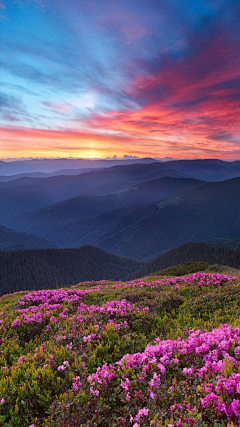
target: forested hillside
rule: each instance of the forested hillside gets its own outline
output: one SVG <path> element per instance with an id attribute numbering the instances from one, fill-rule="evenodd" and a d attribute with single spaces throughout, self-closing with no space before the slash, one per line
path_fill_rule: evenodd
<path id="1" fill-rule="evenodd" d="M 143 265 L 143 262 L 128 258 L 120 257 L 91 246 L 82 246 L 84 247 L 73 249 L 58 249 L 36 250 L 11 251 L 0 252 L 0 295 L 14 292 L 24 290 L 55 288 L 78 283 L 81 281 L 88 281 L 105 279 L 114 280 L 119 280 Z"/>
<path id="2" fill-rule="evenodd" d="M 127 277 L 128 280 L 138 278 L 158 271 L 178 264 L 183 264 L 187 262 L 201 261 L 210 264 L 210 265 L 216 263 L 229 266 L 238 269 L 240 268 L 240 250 L 234 250 L 229 248 L 212 246 L 212 244 L 195 242 L 190 242 L 177 247 L 154 259 L 132 274 Z M 196 271 L 200 271 L 198 267 Z"/>
<path id="3" fill-rule="evenodd" d="M 220 238 L 216 238 L 208 241 L 205 243 L 209 243 L 214 246 L 225 247 L 227 247 L 233 249 L 233 250 L 240 249 L 240 239 L 232 239 L 234 240 L 228 239 Z"/>

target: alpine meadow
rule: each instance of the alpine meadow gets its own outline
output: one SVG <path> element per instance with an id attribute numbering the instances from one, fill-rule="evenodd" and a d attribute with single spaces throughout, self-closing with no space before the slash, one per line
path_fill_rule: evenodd
<path id="1" fill-rule="evenodd" d="M 0 0 L 0 328 L 0 427 L 240 427 L 240 25 L 240 1 L 233 0 Z"/>

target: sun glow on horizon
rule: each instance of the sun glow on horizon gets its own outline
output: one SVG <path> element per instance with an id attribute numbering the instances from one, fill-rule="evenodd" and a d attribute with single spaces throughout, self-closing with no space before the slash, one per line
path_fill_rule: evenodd
<path id="1" fill-rule="evenodd" d="M 0 157 L 54 157 L 79 156 L 87 158 L 130 155 L 139 157 L 208 158 L 219 158 L 225 160 L 240 160 L 240 34 L 239 29 L 240 9 L 234 0 L 184 2 L 180 7 L 180 0 L 174 0 L 170 9 L 160 2 L 125 0 L 80 1 L 76 0 L 58 2 L 33 2 L 3 0 L 2 14 L 1 49 L 0 134 Z"/>

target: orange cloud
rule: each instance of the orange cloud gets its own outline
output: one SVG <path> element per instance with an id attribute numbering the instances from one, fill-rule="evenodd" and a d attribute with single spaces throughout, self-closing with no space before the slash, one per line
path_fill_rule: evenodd
<path id="1" fill-rule="evenodd" d="M 54 156 L 97 157 L 103 158 L 103 157 L 116 155 L 120 157 L 126 154 L 140 156 L 162 157 L 169 156 L 176 158 L 223 158 L 231 160 L 239 155 L 234 149 L 234 145 L 229 144 L 223 149 L 222 145 L 216 141 L 214 145 L 209 145 L 207 141 L 203 141 L 201 135 L 196 136 L 196 138 L 190 138 L 187 144 L 182 145 L 182 134 L 174 135 L 161 134 L 161 137 L 155 135 L 150 137 L 149 136 L 139 137 L 139 132 L 136 132 L 137 126 L 129 125 L 130 132 L 133 136 L 129 135 L 125 136 L 115 135 L 102 135 L 92 132 L 87 132 L 60 130 L 55 130 L 19 128 L 0 128 L 1 148 L 0 153 L 0 157 L 4 158 L 13 157 L 43 156 L 50 157 Z M 119 119 L 111 119 L 111 130 L 116 126 L 119 130 Z M 125 123 L 121 117 L 121 126 L 127 128 L 125 116 Z"/>

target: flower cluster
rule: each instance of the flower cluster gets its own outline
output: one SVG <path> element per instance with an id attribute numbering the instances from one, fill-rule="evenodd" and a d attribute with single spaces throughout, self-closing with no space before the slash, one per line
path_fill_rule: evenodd
<path id="1" fill-rule="evenodd" d="M 0 426 L 69 427 L 106 425 L 130 427 L 168 426 L 173 427 L 233 426 L 238 424 L 240 416 L 240 290 L 238 278 L 219 274 L 195 273 L 184 277 L 161 277 L 156 280 L 150 277 L 128 282 L 91 282 L 64 289 L 44 290 L 17 294 L 8 296 L 8 305 L 0 298 Z"/>

